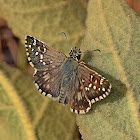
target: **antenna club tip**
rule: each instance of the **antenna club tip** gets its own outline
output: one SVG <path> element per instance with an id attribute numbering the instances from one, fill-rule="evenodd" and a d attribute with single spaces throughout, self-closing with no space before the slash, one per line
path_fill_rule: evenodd
<path id="1" fill-rule="evenodd" d="M 101 50 L 99 49 L 94 50 L 92 51 L 97 51 L 101 52 Z"/>
<path id="2" fill-rule="evenodd" d="M 60 33 L 66 35 L 66 33 L 64 32 L 62 32 Z"/>

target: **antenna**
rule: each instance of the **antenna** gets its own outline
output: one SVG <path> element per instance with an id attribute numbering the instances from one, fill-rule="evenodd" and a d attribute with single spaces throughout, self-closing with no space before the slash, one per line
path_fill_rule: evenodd
<path id="1" fill-rule="evenodd" d="M 90 53 L 94 51 L 97 51 L 102 52 L 98 49 L 97 49 L 90 51 L 88 50 L 82 53 Z"/>
<path id="2" fill-rule="evenodd" d="M 60 32 L 65 35 L 66 39 L 67 42 L 70 48 L 71 48 L 68 40 L 65 32 Z"/>

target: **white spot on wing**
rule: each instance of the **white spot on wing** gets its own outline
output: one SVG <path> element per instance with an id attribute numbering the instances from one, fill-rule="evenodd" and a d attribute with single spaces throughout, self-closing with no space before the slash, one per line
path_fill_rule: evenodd
<path id="1" fill-rule="evenodd" d="M 35 69 L 33 76 L 35 76 L 37 72 L 37 69 Z"/>
<path id="2" fill-rule="evenodd" d="M 39 88 L 39 92 L 42 92 L 41 88 L 40 90 Z"/>
<path id="3" fill-rule="evenodd" d="M 31 58 L 30 57 L 27 58 L 29 62 L 30 60 L 31 62 Z"/>
<path id="4" fill-rule="evenodd" d="M 40 59 L 43 59 L 43 55 L 41 53 L 40 55 Z"/>
<path id="5" fill-rule="evenodd" d="M 91 103 L 95 103 L 96 102 L 93 98 L 91 101 Z"/>
<path id="6" fill-rule="evenodd" d="M 43 66 L 44 65 L 47 63 L 43 62 Z"/>
<path id="7" fill-rule="evenodd" d="M 106 96 L 104 93 L 103 95 L 104 99 Z"/>
<path id="8" fill-rule="evenodd" d="M 44 52 L 46 52 L 46 48 L 44 48 Z"/>
<path id="9" fill-rule="evenodd" d="M 39 87 L 37 83 L 34 83 L 37 89 L 39 89 Z"/>
<path id="10" fill-rule="evenodd" d="M 89 102 L 89 106 L 86 110 L 87 113 L 91 108 L 91 102 Z"/>
<path id="11" fill-rule="evenodd" d="M 100 81 L 100 85 L 102 85 L 104 80 L 103 77 Z"/>
<path id="12" fill-rule="evenodd" d="M 28 63 L 33 67 L 34 67 L 34 64 L 31 62 Z"/>
<path id="13" fill-rule="evenodd" d="M 45 96 L 47 94 L 45 92 L 41 92 L 43 93 L 41 94 Z"/>
<path id="14" fill-rule="evenodd" d="M 35 47 L 36 43 L 36 39 L 34 38 L 33 46 L 34 45 Z"/>
<path id="15" fill-rule="evenodd" d="M 73 112 L 73 110 L 74 109 L 70 108 L 70 111 Z"/>
<path id="16" fill-rule="evenodd" d="M 94 99 L 97 101 L 99 101 L 99 98 L 97 97 Z"/>
<path id="17" fill-rule="evenodd" d="M 86 89 L 84 90 L 89 91 L 89 88 L 87 87 L 84 88 Z"/>
<path id="18" fill-rule="evenodd" d="M 93 75 L 91 75 L 90 79 L 92 82 Z"/>
<path id="19" fill-rule="evenodd" d="M 35 55 L 38 55 L 40 53 L 36 52 Z"/>
<path id="20" fill-rule="evenodd" d="M 102 91 L 105 91 L 105 88 L 103 86 Z"/>
<path id="21" fill-rule="evenodd" d="M 48 97 L 52 98 L 52 95 L 51 94 L 47 94 Z"/>
<path id="22" fill-rule="evenodd" d="M 79 110 L 79 114 L 85 114 L 85 111 L 83 110 Z"/>
<path id="23" fill-rule="evenodd" d="M 104 93 L 107 95 L 109 95 L 109 93 L 107 92 Z"/>
<path id="24" fill-rule="evenodd" d="M 92 85 L 90 82 L 89 87 L 89 88 L 93 86 Z"/>
<path id="25" fill-rule="evenodd" d="M 82 82 L 84 82 L 86 81 L 82 79 Z"/>
<path id="26" fill-rule="evenodd" d="M 95 84 L 93 87 L 94 91 L 96 88 Z"/>
<path id="27" fill-rule="evenodd" d="M 78 114 L 78 112 L 79 111 L 75 110 L 75 113 Z"/>
<path id="28" fill-rule="evenodd" d="M 100 100 L 105 99 L 101 96 L 99 96 L 99 98 Z"/>
<path id="29" fill-rule="evenodd" d="M 29 56 L 29 52 L 26 52 L 26 55 Z"/>

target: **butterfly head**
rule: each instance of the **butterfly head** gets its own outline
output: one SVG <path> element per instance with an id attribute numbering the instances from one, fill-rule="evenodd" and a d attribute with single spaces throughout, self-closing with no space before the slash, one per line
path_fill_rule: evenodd
<path id="1" fill-rule="evenodd" d="M 79 50 L 76 46 L 72 49 L 71 50 L 69 54 L 71 59 L 72 58 L 75 59 L 77 61 L 79 61 L 81 57 L 81 53 L 82 54 L 80 50 L 80 48 Z"/>

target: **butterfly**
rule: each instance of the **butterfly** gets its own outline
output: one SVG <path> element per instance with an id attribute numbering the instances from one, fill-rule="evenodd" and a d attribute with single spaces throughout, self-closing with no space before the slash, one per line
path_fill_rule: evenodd
<path id="1" fill-rule="evenodd" d="M 27 35 L 25 39 L 25 43 L 27 58 L 29 63 L 35 70 L 34 74 L 33 76 L 37 78 L 34 82 L 34 83 L 38 90 L 44 95 L 52 98 L 58 101 L 59 103 L 64 104 L 70 104 L 70 110 L 73 112 L 80 114 L 84 114 L 88 112 L 91 108 L 91 104 L 103 99 L 107 96 L 109 95 L 111 89 L 111 85 L 108 80 L 107 80 L 96 72 L 87 67 L 86 65 L 79 61 L 81 57 L 82 52 L 76 47 L 70 50 L 69 57 L 68 57 L 63 53 L 56 50 L 50 47 L 46 44 L 42 42 L 34 37 Z"/>

